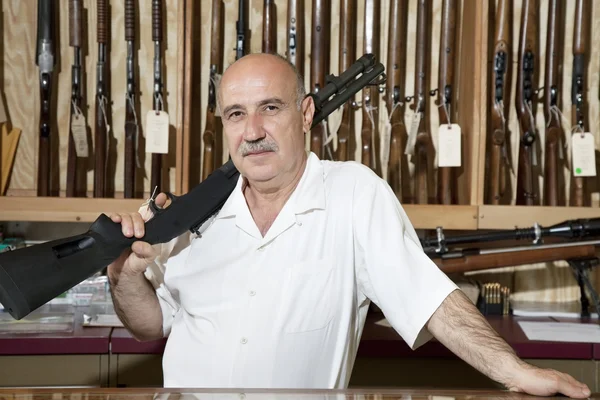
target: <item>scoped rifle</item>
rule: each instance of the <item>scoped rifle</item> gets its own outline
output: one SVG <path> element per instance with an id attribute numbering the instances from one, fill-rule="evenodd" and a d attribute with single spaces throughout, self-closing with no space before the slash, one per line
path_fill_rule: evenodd
<path id="1" fill-rule="evenodd" d="M 346 70 L 356 58 L 356 33 L 357 9 L 356 0 L 342 0 L 340 3 L 340 36 L 339 59 L 339 70 L 342 71 Z M 356 142 L 354 132 L 355 128 L 354 121 L 354 99 L 351 98 L 342 108 L 342 118 L 340 126 L 337 133 L 338 142 L 335 160 L 342 161 L 354 160 Z"/>
<path id="2" fill-rule="evenodd" d="M 570 220 L 548 227 L 543 227 L 537 224 L 529 228 L 445 237 L 442 227 L 437 227 L 437 237 L 421 240 L 425 252 L 444 273 L 460 273 L 536 263 L 559 261 L 567 261 L 572 269 L 577 280 L 581 291 L 582 312 L 588 309 L 588 301 L 584 290 L 585 286 L 590 293 L 597 310 L 600 305 L 597 294 L 588 276 L 589 270 L 600 263 L 595 252 L 600 244 L 600 218 Z M 488 248 L 469 247 L 456 249 L 448 249 L 452 245 L 504 241 L 507 240 L 532 240 L 532 245 L 513 245 Z M 545 237 L 551 237 L 564 239 L 555 243 L 542 244 Z"/>
<path id="3" fill-rule="evenodd" d="M 221 208 L 236 185 L 240 174 L 230 159 L 206 179 L 184 195 L 176 196 L 167 192 L 171 202 L 168 207 L 158 208 L 152 199 L 148 202 L 155 216 L 146 223 L 145 235 L 142 239 L 128 238 L 122 235 L 121 225 L 113 222 L 107 215 L 101 214 L 85 233 L 7 252 L 0 253 L 0 302 L 15 319 L 19 319 L 106 267 L 116 259 L 138 239 L 152 244 L 165 243 L 188 231 L 198 233 L 201 225 Z M 367 84 L 380 84 L 384 82 L 384 66 L 376 60 L 373 54 L 365 54 L 339 76 L 327 75 L 325 86 L 316 93 L 310 94 L 315 103 L 314 126 L 347 101 Z"/>

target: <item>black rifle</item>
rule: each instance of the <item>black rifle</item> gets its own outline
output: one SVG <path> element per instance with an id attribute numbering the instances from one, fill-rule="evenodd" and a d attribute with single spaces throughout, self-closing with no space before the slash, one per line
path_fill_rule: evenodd
<path id="1" fill-rule="evenodd" d="M 178 197 L 167 192 L 172 204 L 165 208 L 158 208 L 152 199 L 149 204 L 155 216 L 146 223 L 144 238 L 128 238 L 122 235 L 121 224 L 115 223 L 105 214 L 101 214 L 86 233 L 52 241 L 0 254 L 0 302 L 15 319 L 20 319 L 36 309 L 109 265 L 138 239 L 152 244 L 165 243 L 189 231 L 198 233 L 201 225 L 221 208 L 236 185 L 239 174 L 231 159 L 207 178 L 187 193 Z M 338 76 L 328 76 L 324 87 L 317 93 L 310 94 L 315 103 L 314 126 L 347 101 L 367 84 L 380 84 L 385 81 L 384 66 L 376 60 L 374 55 L 366 54 Z"/>

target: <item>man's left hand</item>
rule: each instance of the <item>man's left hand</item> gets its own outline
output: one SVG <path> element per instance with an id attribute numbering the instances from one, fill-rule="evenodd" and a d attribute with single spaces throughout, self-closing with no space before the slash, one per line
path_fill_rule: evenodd
<path id="1" fill-rule="evenodd" d="M 530 365 L 526 365 L 516 373 L 512 381 L 514 381 L 506 386 L 511 391 L 520 392 L 538 396 L 550 396 L 559 393 L 572 398 L 587 398 L 591 393 L 587 385 L 578 381 L 569 375 L 555 370 L 538 368 Z"/>

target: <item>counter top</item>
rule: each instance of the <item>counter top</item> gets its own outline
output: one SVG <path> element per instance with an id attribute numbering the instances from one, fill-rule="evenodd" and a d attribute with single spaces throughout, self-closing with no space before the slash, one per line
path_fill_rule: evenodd
<path id="1" fill-rule="evenodd" d="M 36 400 L 69 399 L 78 400 L 82 398 L 89 400 L 182 400 L 225 399 L 245 400 L 243 399 L 312 400 L 337 399 L 341 400 L 358 399 L 362 400 L 377 399 L 408 399 L 412 400 L 421 399 L 431 400 L 437 397 L 449 400 L 474 399 L 530 399 L 536 397 L 499 390 L 442 390 L 404 389 L 400 390 L 371 388 L 367 389 L 331 390 L 278 390 L 212 389 L 165 389 L 115 388 L 93 389 L 80 388 L 66 389 L 61 388 L 53 389 L 17 389 L 0 389 L 0 398 L 15 400 Z M 592 394 L 588 399 L 595 399 L 600 398 L 599 394 Z"/>

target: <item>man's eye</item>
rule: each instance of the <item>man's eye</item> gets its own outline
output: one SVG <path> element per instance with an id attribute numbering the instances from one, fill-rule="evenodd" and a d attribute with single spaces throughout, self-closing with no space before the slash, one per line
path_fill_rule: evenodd
<path id="1" fill-rule="evenodd" d="M 265 111 L 272 112 L 279 110 L 279 107 L 274 105 L 266 105 L 265 107 Z"/>
<path id="2" fill-rule="evenodd" d="M 242 112 L 240 111 L 234 111 L 230 113 L 228 118 L 233 119 L 231 118 L 236 119 L 242 116 Z"/>

